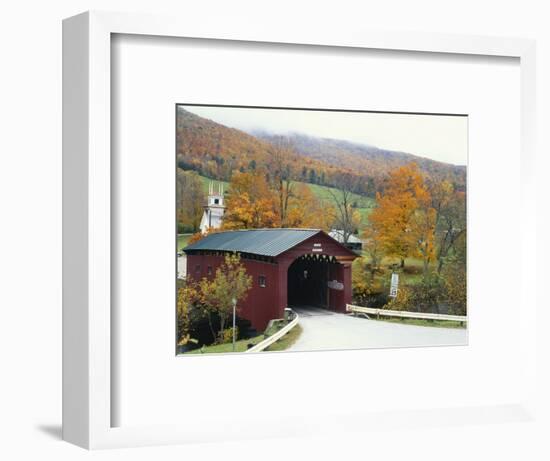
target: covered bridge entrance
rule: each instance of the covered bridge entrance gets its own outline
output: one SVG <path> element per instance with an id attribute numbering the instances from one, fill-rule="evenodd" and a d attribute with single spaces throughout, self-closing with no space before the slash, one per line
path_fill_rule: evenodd
<path id="1" fill-rule="evenodd" d="M 260 229 L 220 232 L 209 235 L 183 249 L 187 256 L 187 279 L 199 280 L 204 277 L 211 278 L 222 263 L 226 253 L 238 253 L 241 257 L 241 261 L 252 278 L 252 286 L 246 298 L 239 303 L 238 315 L 249 320 L 258 331 L 262 331 L 270 320 L 284 317 L 284 307 L 303 305 L 322 307 L 341 312 L 345 312 L 346 303 L 351 303 L 352 290 L 351 281 L 351 264 L 358 255 L 319 229 Z"/>
<path id="2" fill-rule="evenodd" d="M 346 287 L 350 283 L 345 283 L 347 278 L 351 276 L 350 266 L 342 263 L 332 256 L 307 254 L 298 258 L 289 266 L 287 274 L 287 281 L 288 303 L 289 307 L 308 306 L 318 307 L 337 311 L 341 311 L 341 303 L 346 304 L 344 292 Z"/>

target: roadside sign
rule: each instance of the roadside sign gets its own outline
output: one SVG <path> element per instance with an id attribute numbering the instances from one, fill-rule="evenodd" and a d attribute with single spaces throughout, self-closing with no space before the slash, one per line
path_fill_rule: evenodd
<path id="1" fill-rule="evenodd" d="M 391 277 L 390 292 L 389 296 L 394 298 L 397 297 L 399 280 L 399 275 L 396 273 L 392 273 Z"/>

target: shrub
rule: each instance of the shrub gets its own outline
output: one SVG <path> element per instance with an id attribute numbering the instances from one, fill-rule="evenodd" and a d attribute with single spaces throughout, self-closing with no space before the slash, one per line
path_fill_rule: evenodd
<path id="1" fill-rule="evenodd" d="M 192 233 L 195 231 L 193 227 L 194 226 L 186 225 L 178 221 L 177 228 L 178 235 L 179 234 Z"/>
<path id="2" fill-rule="evenodd" d="M 412 300 L 414 296 L 412 290 L 409 288 L 404 286 L 398 289 L 397 297 L 391 299 L 384 307 L 384 308 L 392 310 L 401 310 L 403 311 L 412 310 L 411 306 L 414 302 Z"/>
<path id="3" fill-rule="evenodd" d="M 466 315 L 466 274 L 464 266 L 448 266 L 441 276 L 436 273 L 429 273 L 418 285 L 410 286 L 403 286 L 399 288 L 398 296 L 390 301 L 385 307 L 389 309 L 439 313 L 447 313 L 457 315 Z"/>
<path id="4" fill-rule="evenodd" d="M 193 308 L 198 298 L 198 293 L 195 285 L 186 283 L 185 281 L 178 281 L 177 304 L 177 342 L 179 346 L 184 346 L 194 341 L 191 337 L 191 331 L 193 320 Z"/>
<path id="5" fill-rule="evenodd" d="M 353 297 L 359 304 L 364 305 L 373 301 L 374 298 L 381 294 L 383 288 L 379 281 L 376 281 L 374 275 L 375 271 L 365 257 L 356 259 L 353 263 L 352 280 Z"/>
<path id="6" fill-rule="evenodd" d="M 436 273 L 431 273 L 422 279 L 420 284 L 413 286 L 402 286 L 398 291 L 398 296 L 385 306 L 389 309 L 439 313 L 439 306 L 441 302 L 445 300 L 445 287 L 443 278 Z"/>
<path id="7" fill-rule="evenodd" d="M 463 265 L 449 265 L 444 268 L 443 274 L 445 279 L 446 299 L 449 305 L 449 313 L 456 315 L 466 315 L 467 311 L 467 282 L 465 266 Z"/>
<path id="8" fill-rule="evenodd" d="M 220 337 L 219 342 L 224 344 L 227 343 L 231 343 L 233 340 L 233 328 L 231 327 L 220 332 Z M 235 338 L 239 338 L 239 330 L 237 326 L 235 328 Z"/>

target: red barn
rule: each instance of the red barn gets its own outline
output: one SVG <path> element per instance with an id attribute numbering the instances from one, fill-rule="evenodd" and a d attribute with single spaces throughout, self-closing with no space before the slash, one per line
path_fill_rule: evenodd
<path id="1" fill-rule="evenodd" d="M 187 256 L 187 277 L 196 280 L 206 277 L 213 277 L 217 268 L 222 264 L 226 253 L 238 253 L 249 275 L 253 277 L 252 286 L 246 298 L 240 301 L 238 307 L 239 316 L 250 321 L 256 330 L 263 331 L 271 319 L 283 318 L 285 308 L 300 305 L 321 307 L 339 312 L 345 312 L 346 303 L 351 303 L 352 292 L 351 279 L 351 264 L 358 255 L 319 229 L 257 229 L 220 232 L 209 235 L 183 249 Z"/>

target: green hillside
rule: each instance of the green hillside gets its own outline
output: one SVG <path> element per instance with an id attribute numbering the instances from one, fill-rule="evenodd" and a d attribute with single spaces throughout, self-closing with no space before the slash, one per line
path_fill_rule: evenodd
<path id="1" fill-rule="evenodd" d="M 210 183 L 214 182 L 214 189 L 216 193 L 218 189 L 217 189 L 219 184 L 223 184 L 224 192 L 226 192 L 228 188 L 229 184 L 228 182 L 210 178 L 200 175 L 199 176 L 203 183 L 203 188 L 206 195 L 208 195 Z"/>
<path id="2" fill-rule="evenodd" d="M 367 222 L 368 216 L 372 210 L 375 206 L 375 201 L 373 198 L 358 194 L 353 193 L 355 194 L 351 194 L 354 202 L 354 205 L 360 213 L 364 226 Z M 338 197 L 338 190 L 334 188 L 330 187 L 313 184 L 307 184 L 315 195 L 320 198 L 326 200 L 331 200 L 333 199 L 331 194 L 336 194 Z"/>

